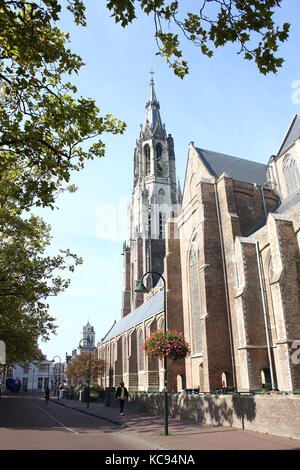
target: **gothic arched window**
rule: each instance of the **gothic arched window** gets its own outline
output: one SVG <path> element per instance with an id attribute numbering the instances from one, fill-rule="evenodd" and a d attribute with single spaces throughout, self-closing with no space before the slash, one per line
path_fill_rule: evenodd
<path id="1" fill-rule="evenodd" d="M 165 200 L 165 193 L 163 189 L 160 189 L 158 193 L 158 203 L 160 204 L 164 204 Z"/>
<path id="2" fill-rule="evenodd" d="M 147 175 L 151 174 L 150 173 L 150 147 L 147 143 L 144 147 L 145 164 L 146 174 Z"/>
<path id="3" fill-rule="evenodd" d="M 155 149 L 155 154 L 156 168 L 156 172 L 157 176 L 163 176 L 162 157 L 162 145 L 159 143 L 157 143 Z"/>
<path id="4" fill-rule="evenodd" d="M 124 346 L 123 353 L 123 372 L 126 373 L 128 372 L 128 343 L 127 338 L 125 335 L 123 346 Z"/>
<path id="5" fill-rule="evenodd" d="M 285 175 L 286 186 L 288 194 L 292 194 L 293 193 L 298 189 L 300 188 L 300 176 L 298 166 L 296 161 L 292 156 L 288 154 L 285 158 L 284 160 L 283 167 L 284 177 Z"/>
<path id="6" fill-rule="evenodd" d="M 191 312 L 191 320 L 193 340 L 192 342 L 193 348 L 193 354 L 201 353 L 202 351 L 201 335 L 200 326 L 200 314 L 201 310 L 200 297 L 200 290 L 198 268 L 198 244 L 197 235 L 192 242 L 189 257 L 189 268 L 190 290 Z"/>
<path id="7" fill-rule="evenodd" d="M 140 371 L 144 370 L 144 365 L 143 346 L 143 334 L 141 328 L 138 333 L 138 339 L 137 343 L 138 351 L 138 370 Z"/>

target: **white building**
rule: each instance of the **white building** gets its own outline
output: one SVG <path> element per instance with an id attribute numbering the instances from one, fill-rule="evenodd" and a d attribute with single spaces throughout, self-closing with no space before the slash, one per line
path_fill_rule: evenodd
<path id="1" fill-rule="evenodd" d="M 10 374 L 8 374 L 8 378 L 11 378 L 20 383 L 22 391 L 38 391 L 43 392 L 48 384 L 50 389 L 53 389 L 56 383 L 58 383 L 59 377 L 59 364 L 53 362 L 46 359 L 39 361 L 34 361 L 30 362 L 26 365 L 21 365 L 17 364 L 12 370 Z M 60 371 L 61 378 L 60 382 L 63 383 L 63 364 L 61 364 L 61 373 Z"/>

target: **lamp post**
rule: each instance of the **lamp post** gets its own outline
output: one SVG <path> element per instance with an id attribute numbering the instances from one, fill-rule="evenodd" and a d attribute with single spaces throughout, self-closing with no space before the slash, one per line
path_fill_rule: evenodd
<path id="1" fill-rule="evenodd" d="M 164 297 L 163 307 L 164 311 L 164 332 L 166 335 L 167 328 L 166 305 L 166 282 L 163 276 L 159 273 L 155 271 L 147 271 L 142 277 L 138 286 L 136 287 L 135 292 L 140 293 L 147 293 L 148 291 L 143 282 L 145 276 L 150 274 L 154 274 L 158 276 L 162 279 L 164 288 L 163 287 Z M 167 437 L 168 433 L 168 406 L 167 383 L 167 357 L 165 353 L 164 358 L 164 414 L 164 433 Z"/>
<path id="2" fill-rule="evenodd" d="M 48 385 L 50 391 L 50 363 L 48 363 Z"/>
<path id="3" fill-rule="evenodd" d="M 58 386 L 57 397 L 59 401 L 60 386 L 60 382 L 61 366 L 61 357 L 58 355 L 57 355 L 53 357 L 52 362 L 56 362 L 53 360 L 58 357 L 60 362 L 58 379 Z"/>
<path id="4" fill-rule="evenodd" d="M 34 389 L 35 372 L 34 365 L 34 364 L 32 366 L 33 379 L 32 380 L 32 393 Z"/>
<path id="5" fill-rule="evenodd" d="M 88 376 L 87 383 L 88 387 L 87 392 L 87 408 L 89 408 L 90 398 L 90 378 L 91 360 L 91 356 L 92 344 L 89 337 L 88 336 L 87 341 L 89 345 L 89 355 L 88 372 Z M 81 342 L 86 338 L 82 338 L 79 343 L 79 348 L 81 348 Z"/>

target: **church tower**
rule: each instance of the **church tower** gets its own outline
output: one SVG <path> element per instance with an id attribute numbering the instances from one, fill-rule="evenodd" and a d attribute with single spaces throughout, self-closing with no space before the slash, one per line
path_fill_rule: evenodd
<path id="1" fill-rule="evenodd" d="M 90 325 L 89 320 L 88 322 L 83 328 L 81 335 L 80 345 L 78 349 L 80 351 L 77 353 L 81 354 L 85 352 L 89 352 L 90 348 L 93 350 L 95 349 L 95 336 L 96 334 L 94 330 L 94 327 Z"/>
<path id="2" fill-rule="evenodd" d="M 156 271 L 163 274 L 163 262 L 165 254 L 165 225 L 168 219 L 177 217 L 181 206 L 181 191 L 177 191 L 176 178 L 174 143 L 171 133 L 167 136 L 165 127 L 162 123 L 160 115 L 160 106 L 155 92 L 153 76 L 150 81 L 149 98 L 145 107 L 145 121 L 141 126 L 139 138 L 136 142 L 134 153 L 134 173 L 132 197 L 128 212 L 129 234 L 129 242 L 123 244 L 124 266 L 124 280 L 122 306 L 122 318 L 143 303 L 143 294 L 133 292 L 143 274 L 148 271 Z M 158 280 L 154 275 L 149 281 L 153 288 Z"/>

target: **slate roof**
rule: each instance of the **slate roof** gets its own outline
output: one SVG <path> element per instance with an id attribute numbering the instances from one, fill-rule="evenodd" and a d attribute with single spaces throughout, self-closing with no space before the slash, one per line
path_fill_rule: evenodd
<path id="1" fill-rule="evenodd" d="M 101 343 L 104 343 L 109 340 L 117 336 L 131 328 L 135 327 L 137 325 L 163 311 L 163 298 L 164 294 L 162 290 L 154 296 L 149 299 L 136 309 L 127 315 L 115 324 L 107 334 L 102 340 Z"/>
<path id="2" fill-rule="evenodd" d="M 278 152 L 277 156 L 279 157 L 283 155 L 294 143 L 296 139 L 300 137 L 300 115 L 295 115 L 282 144 Z"/>
<path id="3" fill-rule="evenodd" d="M 235 180 L 253 184 L 255 183 L 262 186 L 266 183 L 266 175 L 267 165 L 252 161 L 235 157 L 228 155 L 216 152 L 198 148 L 196 149 L 200 157 L 212 175 L 219 177 L 225 172 L 229 176 Z"/>

